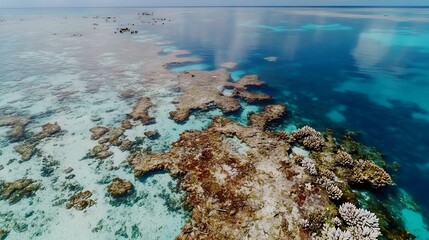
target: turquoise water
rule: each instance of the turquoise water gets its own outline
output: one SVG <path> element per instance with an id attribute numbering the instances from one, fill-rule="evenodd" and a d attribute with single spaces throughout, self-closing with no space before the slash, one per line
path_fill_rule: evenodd
<path id="1" fill-rule="evenodd" d="M 311 124 L 319 129 L 332 128 L 339 132 L 350 130 L 360 132 L 359 141 L 382 150 L 388 163 L 400 163 L 399 171 L 389 170 L 398 186 L 379 193 L 379 197 L 388 199 L 393 192 L 399 197 L 391 203 L 392 211 L 418 239 L 428 239 L 429 179 L 429 140 L 429 13 L 428 9 L 384 9 L 334 8 L 330 9 L 286 8 L 229 8 L 95 9 L 0 9 L 0 115 L 32 116 L 29 131 L 38 131 L 43 123 L 57 121 L 67 132 L 56 141 L 47 141 L 41 144 L 42 152 L 62 161 L 59 170 L 54 175 L 60 182 L 40 177 L 41 163 L 9 161 L 19 157 L 13 150 L 13 144 L 6 138 L 7 128 L 0 127 L 0 164 L 5 166 L 0 172 L 1 179 L 13 180 L 24 176 L 42 180 L 46 186 L 42 193 L 36 195 L 34 220 L 42 224 L 29 227 L 27 231 L 11 230 L 11 239 L 53 239 L 57 236 L 67 236 L 66 226 L 75 222 L 82 233 L 78 237 L 102 239 L 109 235 L 108 226 L 126 225 L 129 237 L 135 224 L 148 239 L 172 239 L 186 220 L 188 214 L 182 209 L 169 210 L 157 192 L 165 190 L 172 198 L 179 198 L 180 193 L 169 192 L 169 187 L 175 181 L 164 174 L 153 176 L 156 181 L 141 182 L 133 177 L 124 160 L 127 155 L 116 149 L 113 157 L 100 166 L 95 161 L 86 162 L 80 160 L 95 143 L 89 139 L 89 129 L 96 124 L 111 126 L 118 124 L 133 106 L 135 100 L 125 100 L 118 97 L 121 91 L 134 88 L 156 99 L 158 123 L 152 126 L 139 126 L 136 130 L 125 133 L 132 139 L 147 130 L 159 129 L 161 137 L 158 141 L 143 143 L 160 151 L 165 150 L 185 129 L 201 129 L 208 125 L 212 117 L 221 113 L 217 110 L 192 116 L 186 125 L 178 125 L 168 119 L 168 113 L 175 107 L 170 103 L 176 95 L 160 86 L 152 86 L 144 82 L 145 74 L 139 69 L 150 56 L 144 56 L 146 42 L 155 41 L 164 50 L 163 54 L 179 49 L 189 50 L 203 62 L 171 68 L 175 71 L 216 69 L 226 62 L 236 62 L 237 66 L 230 71 L 234 80 L 245 74 L 258 74 L 267 84 L 262 91 L 287 104 L 292 113 L 284 128 L 289 131 L 302 124 Z M 75 181 L 94 192 L 98 202 L 84 214 L 67 211 L 61 206 L 51 206 L 51 200 L 66 198 L 68 193 L 57 192 L 54 187 L 65 179 L 61 169 L 71 166 L 78 172 Z M 119 211 L 105 195 L 106 180 L 119 175 L 153 194 L 140 201 L 149 203 L 139 210 L 123 205 Z M 23 222 L 26 214 L 32 208 L 26 200 L 11 207 L 1 200 L 0 209 L 1 214 L 13 213 L 13 222 Z M 136 14 L 147 10 L 172 20 L 164 25 L 143 23 Z M 133 27 L 141 33 L 136 36 L 112 34 L 119 24 L 136 23 Z M 261 106 L 245 106 L 244 112 L 231 116 L 243 123 L 248 112 L 258 110 Z M 110 215 L 102 231 L 95 233 L 91 231 L 106 214 Z M 95 20 L 94 16 L 116 16 L 118 23 Z M 61 94 L 73 92 L 72 97 L 59 101 Z M 93 21 L 99 22 L 99 27 L 93 31 Z M 67 219 L 66 223 L 61 225 L 59 219 Z M 41 228 L 43 232 L 41 236 L 36 234 Z M 83 37 L 72 37 L 76 32 Z M 6 224 L 0 221 L 0 227 Z"/>

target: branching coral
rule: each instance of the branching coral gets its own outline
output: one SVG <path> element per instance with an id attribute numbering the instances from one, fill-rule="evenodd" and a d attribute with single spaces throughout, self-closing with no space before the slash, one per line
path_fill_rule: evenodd
<path id="1" fill-rule="evenodd" d="M 379 225 L 379 221 L 376 215 L 364 209 L 359 209 L 354 205 L 350 203 L 343 203 L 339 208 L 339 212 L 342 219 L 346 222 L 347 226 L 346 230 L 342 230 L 338 227 L 333 227 L 328 224 L 324 224 L 320 237 L 316 237 L 315 239 L 320 240 L 375 240 L 381 235 Z M 340 219 L 333 221 L 334 223 Z"/>
<path id="2" fill-rule="evenodd" d="M 307 170 L 310 174 L 314 176 L 318 174 L 317 169 L 315 163 L 312 159 L 308 158 L 304 158 L 300 163 L 302 167 Z"/>
<path id="3" fill-rule="evenodd" d="M 293 132 L 292 131 L 293 138 L 294 137 L 299 141 L 307 148 L 313 150 L 319 151 L 323 148 L 324 144 L 324 140 L 321 133 L 312 128 L 308 126 L 305 126 L 301 128 Z"/>
<path id="4" fill-rule="evenodd" d="M 355 182 L 360 183 L 369 182 L 372 186 L 376 188 L 383 187 L 387 185 L 392 184 L 392 180 L 389 174 L 382 168 L 371 162 L 363 160 L 359 160 L 355 165 L 356 166 L 352 169 L 351 180 Z"/>
<path id="5" fill-rule="evenodd" d="M 336 200 L 340 200 L 343 195 L 343 193 L 341 189 L 336 185 L 335 186 L 335 182 L 325 177 L 321 177 L 316 180 L 319 185 L 323 188 L 325 189 L 328 194 L 329 198 Z"/>
<path id="6" fill-rule="evenodd" d="M 351 232 L 347 230 L 345 231 L 344 231 L 339 228 L 329 226 L 329 224 L 324 224 L 321 237 L 317 238 L 319 240 L 353 240 L 353 238 Z"/>
<path id="7" fill-rule="evenodd" d="M 335 159 L 338 164 L 342 166 L 352 166 L 354 165 L 354 161 L 351 155 L 346 152 L 342 151 L 340 151 L 337 155 Z"/>
<path id="8" fill-rule="evenodd" d="M 339 208 L 339 212 L 342 218 L 346 223 L 350 227 L 349 230 L 356 239 L 369 239 L 367 240 L 377 239 L 377 237 L 381 235 L 379 225 L 379 220 L 375 214 L 367 210 L 363 209 L 359 209 L 354 205 L 350 203 L 343 203 Z"/>
<path id="9" fill-rule="evenodd" d="M 339 212 L 341 216 L 344 220 L 349 226 L 362 227 L 360 228 L 367 227 L 377 229 L 379 228 L 378 219 L 376 215 L 365 209 L 359 209 L 354 205 L 351 203 L 343 203 L 339 208 Z"/>

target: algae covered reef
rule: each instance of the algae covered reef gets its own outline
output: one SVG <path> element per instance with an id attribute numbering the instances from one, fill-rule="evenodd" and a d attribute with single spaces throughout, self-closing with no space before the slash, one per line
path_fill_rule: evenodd
<path id="1" fill-rule="evenodd" d="M 130 156 L 129 160 L 138 177 L 155 170 L 164 169 L 180 180 L 179 186 L 187 193 L 185 203 L 192 208 L 191 219 L 186 223 L 177 239 L 377 239 L 382 233 L 390 239 L 408 239 L 413 237 L 402 229 L 392 229 L 389 225 L 380 226 L 379 219 L 374 213 L 355 207 L 356 199 L 348 183 L 363 183 L 373 188 L 382 188 L 393 183 L 385 170 L 370 161 L 362 159 L 355 159 L 329 136 L 324 136 L 307 125 L 292 133 L 270 131 L 266 127 L 271 123 L 279 120 L 286 114 L 286 107 L 282 105 L 268 105 L 263 112 L 249 115 L 250 126 L 243 126 L 225 117 L 216 117 L 208 128 L 202 131 L 186 131 L 167 153 L 149 155 L 136 153 Z M 292 148 L 298 146 L 304 148 L 311 152 L 308 156 L 303 156 Z"/>

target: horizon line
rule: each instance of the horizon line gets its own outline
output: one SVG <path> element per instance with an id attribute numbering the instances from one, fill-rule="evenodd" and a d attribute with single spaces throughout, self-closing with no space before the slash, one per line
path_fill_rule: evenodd
<path id="1" fill-rule="evenodd" d="M 239 6 L 217 5 L 207 6 L 184 5 L 180 6 L 41 6 L 19 7 L 0 7 L 0 9 L 18 9 L 41 8 L 259 8 L 257 7 L 265 8 L 273 7 L 288 8 L 429 8 L 429 5 L 414 5 L 416 6 L 411 5 L 407 6 L 397 5 L 388 5 L 384 6 L 380 5 L 352 5 L 348 6 L 344 5 L 316 5 L 312 6 L 310 5 L 306 6 L 294 5 L 263 5 L 257 6 L 259 5 Z"/>

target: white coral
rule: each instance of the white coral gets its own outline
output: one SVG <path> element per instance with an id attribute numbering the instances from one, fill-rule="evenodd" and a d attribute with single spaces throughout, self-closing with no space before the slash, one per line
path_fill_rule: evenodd
<path id="1" fill-rule="evenodd" d="M 321 150 L 322 146 L 323 148 L 324 141 L 321 133 L 312 128 L 308 126 L 305 126 L 301 128 L 293 132 L 292 131 L 292 136 L 297 139 L 301 141 L 304 146 L 310 149 L 317 150 Z"/>
<path id="2" fill-rule="evenodd" d="M 355 239 L 361 239 L 374 240 L 378 238 L 381 234 L 379 226 L 379 220 L 375 214 L 367 210 L 363 209 L 359 209 L 351 203 L 345 203 L 340 206 L 339 211 L 341 217 L 346 223 L 349 227 Z"/>
<path id="3" fill-rule="evenodd" d="M 324 224 L 322 231 L 321 230 L 322 235 L 318 238 L 316 239 L 321 240 L 353 240 L 353 238 L 351 232 L 347 230 L 345 231 L 343 231 L 339 228 L 334 227 L 330 227 L 328 224 Z"/>
<path id="4" fill-rule="evenodd" d="M 316 174 L 317 176 L 317 171 L 315 163 L 312 159 L 308 158 L 304 158 L 301 162 L 301 166 L 305 168 L 310 174 L 311 175 L 315 176 Z"/>
<path id="5" fill-rule="evenodd" d="M 338 200 L 343 196 L 343 192 L 342 191 L 335 183 L 335 182 L 325 177 L 321 177 L 317 179 L 317 183 L 323 188 L 325 189 L 328 194 L 329 198 L 336 200 Z"/>

